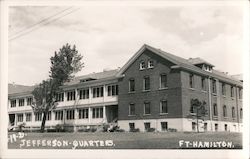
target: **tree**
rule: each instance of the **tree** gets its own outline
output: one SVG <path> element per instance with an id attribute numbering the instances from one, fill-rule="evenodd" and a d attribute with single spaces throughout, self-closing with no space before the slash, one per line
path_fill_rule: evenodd
<path id="1" fill-rule="evenodd" d="M 199 120 L 203 120 L 204 121 L 206 116 L 207 116 L 206 103 L 205 101 L 201 102 L 203 101 L 199 101 L 199 99 L 191 99 L 191 103 L 190 114 L 189 113 L 188 117 L 194 118 L 196 119 L 197 131 L 198 133 L 199 131 Z"/>
<path id="2" fill-rule="evenodd" d="M 71 48 L 70 44 L 65 44 L 57 53 L 55 50 L 54 56 L 50 58 L 51 64 L 49 77 L 47 80 L 43 80 L 33 91 L 32 94 L 34 97 L 34 101 L 32 105 L 32 106 L 34 113 L 42 113 L 43 115 L 41 127 L 41 132 L 44 132 L 46 120 L 46 117 L 49 111 L 56 108 L 57 103 L 56 101 L 56 97 L 57 93 L 61 91 L 60 86 L 61 86 L 66 82 L 70 81 L 74 76 L 74 74 L 81 70 L 83 67 L 83 63 L 81 62 L 82 58 L 82 55 L 77 52 L 75 45 Z"/>

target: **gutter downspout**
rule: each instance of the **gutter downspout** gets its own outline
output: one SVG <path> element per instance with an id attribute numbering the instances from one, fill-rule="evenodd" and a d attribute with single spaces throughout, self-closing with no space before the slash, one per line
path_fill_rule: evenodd
<path id="1" fill-rule="evenodd" d="M 211 131 L 213 131 L 212 124 L 212 106 L 211 91 L 211 84 L 210 86 L 211 82 L 211 77 L 208 77 L 208 96 L 209 100 L 208 98 L 209 102 L 209 111 L 210 121 L 211 127 Z"/>

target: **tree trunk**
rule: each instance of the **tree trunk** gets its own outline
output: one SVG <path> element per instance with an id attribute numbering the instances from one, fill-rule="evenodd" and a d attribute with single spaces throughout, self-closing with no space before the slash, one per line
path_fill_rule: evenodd
<path id="1" fill-rule="evenodd" d="M 46 118 L 48 112 L 47 108 L 43 113 L 43 117 L 41 127 L 41 131 L 40 129 L 41 133 L 43 133 L 45 128 Z"/>

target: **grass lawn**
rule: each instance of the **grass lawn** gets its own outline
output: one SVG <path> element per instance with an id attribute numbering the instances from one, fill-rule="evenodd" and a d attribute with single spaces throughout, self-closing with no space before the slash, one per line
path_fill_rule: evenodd
<path id="1" fill-rule="evenodd" d="M 11 149 L 70 149 L 74 148 L 79 149 L 169 149 L 192 148 L 198 148 L 190 145 L 187 147 L 185 142 L 182 143 L 180 147 L 180 140 L 190 141 L 191 144 L 194 141 L 200 141 L 204 146 L 204 142 L 211 144 L 210 147 L 211 148 L 219 149 L 218 144 L 215 146 L 211 146 L 215 142 L 226 141 L 224 142 L 228 143 L 232 142 L 232 148 L 237 149 L 242 149 L 242 134 L 240 133 L 212 132 L 214 133 L 195 133 L 173 132 L 166 132 L 144 133 L 140 132 L 136 133 L 121 132 L 111 133 L 95 132 L 97 133 L 25 133 L 24 138 L 17 138 L 17 140 L 8 143 L 8 147 Z M 14 135 L 18 133 L 9 133 L 9 138 Z M 205 147 L 198 147 L 201 148 Z"/>

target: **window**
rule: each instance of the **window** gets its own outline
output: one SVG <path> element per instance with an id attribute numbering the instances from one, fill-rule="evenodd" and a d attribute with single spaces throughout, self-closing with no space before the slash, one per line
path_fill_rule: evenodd
<path id="1" fill-rule="evenodd" d="M 228 125 L 226 123 L 224 126 L 225 131 L 228 131 Z"/>
<path id="2" fill-rule="evenodd" d="M 55 111 L 55 120 L 63 120 L 63 111 L 61 110 L 59 111 Z"/>
<path id="3" fill-rule="evenodd" d="M 95 118 L 103 118 L 103 108 L 102 107 L 100 108 L 93 108 L 92 113 L 92 117 Z"/>
<path id="4" fill-rule="evenodd" d="M 226 95 L 226 90 L 225 83 L 222 83 L 222 95 L 226 96 L 224 95 Z"/>
<path id="5" fill-rule="evenodd" d="M 144 123 L 145 130 L 148 131 L 150 128 L 150 122 L 145 122 L 147 123 Z"/>
<path id="6" fill-rule="evenodd" d="M 201 79 L 201 86 L 202 90 L 206 90 L 205 79 L 203 76 Z"/>
<path id="7" fill-rule="evenodd" d="M 135 104 L 134 103 L 130 103 L 129 108 L 129 115 L 135 115 Z"/>
<path id="8" fill-rule="evenodd" d="M 56 96 L 56 102 L 59 102 L 64 101 L 64 93 L 63 92 L 61 93 L 57 93 Z"/>
<path id="9" fill-rule="evenodd" d="M 89 89 L 82 89 L 80 90 L 79 91 L 79 99 L 89 99 Z"/>
<path id="10" fill-rule="evenodd" d="M 168 107 L 167 100 L 162 100 L 160 103 L 160 112 L 161 114 L 168 113 Z"/>
<path id="11" fill-rule="evenodd" d="M 215 124 L 215 131 L 218 131 L 218 124 Z"/>
<path id="12" fill-rule="evenodd" d="M 118 95 L 118 85 L 109 85 L 108 88 L 108 96 L 114 96 Z"/>
<path id="13" fill-rule="evenodd" d="M 195 75 L 191 74 L 189 76 L 189 84 L 190 88 L 194 88 L 194 76 Z"/>
<path id="14" fill-rule="evenodd" d="M 32 114 L 30 113 L 26 113 L 26 122 L 28 122 L 32 120 Z"/>
<path id="15" fill-rule="evenodd" d="M 142 89 L 146 90 L 150 90 L 150 80 L 149 76 L 145 76 L 147 77 L 144 77 L 143 82 L 144 88 Z"/>
<path id="16" fill-rule="evenodd" d="M 192 98 L 190 101 L 190 113 L 195 113 L 195 108 L 192 104 Z"/>
<path id="17" fill-rule="evenodd" d="M 235 118 L 235 107 L 232 107 L 232 118 Z"/>
<path id="18" fill-rule="evenodd" d="M 234 87 L 232 85 L 230 90 L 232 90 L 230 92 L 232 93 L 230 93 L 232 98 L 233 96 L 234 98 Z"/>
<path id="19" fill-rule="evenodd" d="M 11 107 L 16 107 L 16 100 L 11 100 Z"/>
<path id="20" fill-rule="evenodd" d="M 35 121 L 41 121 L 42 119 L 42 113 L 35 113 Z"/>
<path id="21" fill-rule="evenodd" d="M 129 128 L 130 130 L 134 130 L 135 128 L 135 123 L 129 123 Z"/>
<path id="22" fill-rule="evenodd" d="M 225 104 L 223 107 L 223 117 L 227 117 L 227 108 Z"/>
<path id="23" fill-rule="evenodd" d="M 49 111 L 46 115 L 46 120 L 51 120 L 51 111 Z"/>
<path id="24" fill-rule="evenodd" d="M 161 122 L 161 130 L 163 131 L 167 131 L 168 129 L 168 122 Z"/>
<path id="25" fill-rule="evenodd" d="M 218 113 L 217 104 L 214 104 L 213 107 L 213 112 L 214 116 L 218 116 Z"/>
<path id="26" fill-rule="evenodd" d="M 154 61 L 152 60 L 148 60 L 148 68 L 153 68 L 154 66 Z"/>
<path id="27" fill-rule="evenodd" d="M 239 88 L 239 99 L 242 99 L 242 88 Z"/>
<path id="28" fill-rule="evenodd" d="M 241 107 L 240 112 L 240 119 L 244 118 L 243 117 L 243 111 Z"/>
<path id="29" fill-rule="evenodd" d="M 192 122 L 192 131 L 196 131 L 196 123 L 194 122 Z"/>
<path id="30" fill-rule="evenodd" d="M 167 88 L 168 87 L 167 82 L 167 75 L 165 74 L 161 74 L 160 77 L 160 88 Z"/>
<path id="31" fill-rule="evenodd" d="M 207 131 L 207 123 L 204 123 L 204 131 Z"/>
<path id="32" fill-rule="evenodd" d="M 24 106 L 24 99 L 22 98 L 23 99 L 19 99 L 19 106 Z"/>
<path id="33" fill-rule="evenodd" d="M 150 110 L 150 102 L 145 102 L 144 105 L 144 114 L 146 115 L 151 113 Z"/>
<path id="34" fill-rule="evenodd" d="M 94 87 L 93 90 L 93 98 L 103 97 L 103 86 L 98 86 L 100 87 Z"/>
<path id="35" fill-rule="evenodd" d="M 66 118 L 67 120 L 71 120 L 75 119 L 75 110 L 73 109 L 69 109 L 71 110 L 67 110 L 66 113 Z"/>
<path id="36" fill-rule="evenodd" d="M 216 84 L 216 80 L 213 79 L 212 82 L 212 93 L 216 93 L 217 91 Z"/>
<path id="37" fill-rule="evenodd" d="M 88 110 L 89 112 L 88 108 L 83 108 L 85 109 L 80 109 L 78 110 L 79 114 L 79 119 L 87 119 L 88 117 Z"/>
<path id="38" fill-rule="evenodd" d="M 34 98 L 31 97 L 27 98 L 27 105 L 32 105 L 33 99 Z"/>
<path id="39" fill-rule="evenodd" d="M 19 122 L 23 122 L 23 114 L 18 114 L 17 117 L 17 121 Z"/>
<path id="40" fill-rule="evenodd" d="M 134 79 L 130 79 L 129 82 L 129 92 L 134 92 L 135 90 L 135 80 Z"/>
<path id="41" fill-rule="evenodd" d="M 67 94 L 67 101 L 70 101 L 75 100 L 75 91 L 73 89 L 72 91 L 68 91 Z"/>
<path id="42" fill-rule="evenodd" d="M 140 63 L 140 70 L 146 69 L 145 68 L 145 63 L 146 62 L 142 61 Z"/>

